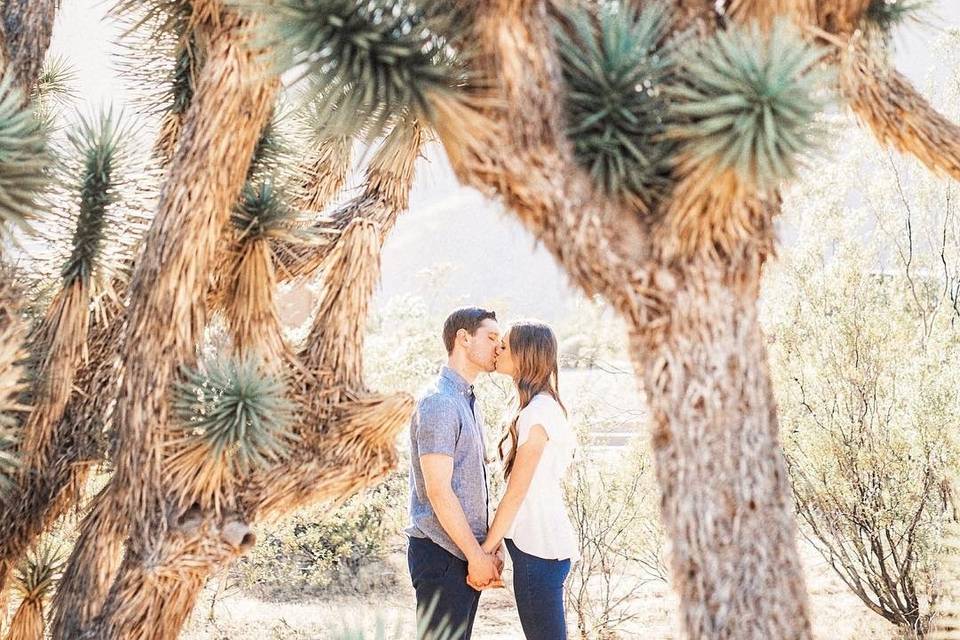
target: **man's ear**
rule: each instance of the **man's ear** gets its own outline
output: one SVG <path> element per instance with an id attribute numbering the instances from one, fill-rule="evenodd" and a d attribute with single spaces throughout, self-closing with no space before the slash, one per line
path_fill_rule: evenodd
<path id="1" fill-rule="evenodd" d="M 464 329 L 460 328 L 457 332 L 457 341 L 465 340 L 469 337 L 469 333 Z"/>

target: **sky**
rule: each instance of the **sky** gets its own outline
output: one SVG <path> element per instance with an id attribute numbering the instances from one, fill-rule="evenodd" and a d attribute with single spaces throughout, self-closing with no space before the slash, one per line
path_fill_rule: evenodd
<path id="1" fill-rule="evenodd" d="M 419 164 L 409 211 L 401 217 L 382 251 L 383 281 L 374 303 L 377 309 L 399 296 L 410 295 L 423 298 L 434 314 L 456 304 L 488 304 L 511 316 L 533 316 L 556 322 L 569 313 L 576 296 L 551 258 L 516 221 L 504 213 L 500 205 L 457 183 L 437 146 L 428 149 Z M 116 70 L 113 58 L 121 28 L 106 17 L 111 0 L 63 0 L 50 52 L 66 56 L 77 69 L 81 111 L 99 105 L 124 106 L 131 98 Z M 930 11 L 932 26 L 905 26 L 895 35 L 895 61 L 898 68 L 921 88 L 944 79 L 949 70 L 938 68 L 928 46 L 941 30 L 960 29 L 960 0 L 935 0 Z"/>

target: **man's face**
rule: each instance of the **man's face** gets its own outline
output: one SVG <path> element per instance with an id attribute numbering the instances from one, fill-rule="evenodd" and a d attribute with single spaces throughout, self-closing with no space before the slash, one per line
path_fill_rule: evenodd
<path id="1" fill-rule="evenodd" d="M 467 357 L 473 364 L 483 371 L 490 372 L 496 370 L 496 359 L 501 348 L 500 328 L 497 322 L 491 319 L 485 319 L 478 328 L 474 335 L 470 335 L 464 330 L 465 346 Z"/>

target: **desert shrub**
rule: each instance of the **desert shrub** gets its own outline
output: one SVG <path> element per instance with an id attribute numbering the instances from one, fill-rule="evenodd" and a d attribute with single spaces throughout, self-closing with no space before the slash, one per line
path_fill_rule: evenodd
<path id="1" fill-rule="evenodd" d="M 598 298 L 594 299 L 577 297 L 572 309 L 558 325 L 557 330 L 561 366 L 575 368 L 592 368 L 607 361 L 626 359 L 625 338 L 625 330 L 622 321 L 608 305 Z"/>
<path id="2" fill-rule="evenodd" d="M 580 543 L 581 560 L 572 567 L 566 586 L 567 606 L 573 617 L 571 625 L 579 638 L 617 639 L 621 628 L 642 613 L 638 605 L 638 596 L 650 581 L 667 580 L 664 562 L 664 538 L 657 508 L 659 496 L 650 462 L 648 440 L 639 432 L 630 445 L 618 450 L 598 450 L 590 447 L 590 433 L 612 430 L 608 422 L 622 425 L 620 416 L 599 410 L 600 399 L 588 397 L 584 392 L 571 400 L 573 424 L 578 433 L 581 444 L 567 488 L 568 509 Z"/>
<path id="3" fill-rule="evenodd" d="M 233 575 L 242 586 L 278 596 L 316 592 L 332 589 L 339 591 L 364 591 L 392 585 L 397 577 L 382 561 L 397 545 L 399 505 L 406 505 L 406 471 L 399 471 L 377 486 L 352 497 L 333 511 L 326 505 L 309 508 L 259 531 L 260 539 L 251 552 L 237 563 Z"/>
<path id="4" fill-rule="evenodd" d="M 878 168 L 868 146 L 846 140 L 848 160 L 813 172 L 807 179 L 817 185 L 816 197 L 794 206 L 788 198 L 785 226 L 800 226 L 799 240 L 785 246 L 783 259 L 767 274 L 763 299 L 765 320 L 771 337 L 771 366 L 780 409 L 781 431 L 802 530 L 850 589 L 871 609 L 909 634 L 923 636 L 938 592 L 934 572 L 942 531 L 949 517 L 945 492 L 947 470 L 957 462 L 954 434 L 960 415 L 956 383 L 960 370 L 954 289 L 957 279 L 958 235 L 955 186 L 913 174 L 910 166 L 892 162 Z M 852 170 L 865 185 L 866 200 L 853 206 L 845 190 L 854 178 Z"/>

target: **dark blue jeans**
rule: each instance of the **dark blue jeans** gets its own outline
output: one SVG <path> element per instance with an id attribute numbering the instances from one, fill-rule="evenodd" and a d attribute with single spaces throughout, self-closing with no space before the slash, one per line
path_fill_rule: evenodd
<path id="1" fill-rule="evenodd" d="M 514 592 L 521 624 L 526 640 L 563 640 L 567 639 L 563 600 L 564 594 L 564 582 L 570 570 L 571 564 L 570 560 L 543 559 L 523 552 L 508 538 L 505 542 L 513 564 L 513 576 Z"/>
<path id="2" fill-rule="evenodd" d="M 428 539 L 409 537 L 408 542 L 408 565 L 413 585 L 416 592 L 418 638 L 425 640 L 443 639 L 458 640 L 470 640 L 479 600 L 480 594 L 466 583 L 467 571 L 467 562 L 458 558 Z M 446 630 L 452 631 L 454 635 L 445 635 Z"/>

